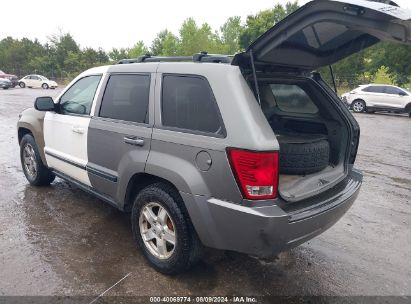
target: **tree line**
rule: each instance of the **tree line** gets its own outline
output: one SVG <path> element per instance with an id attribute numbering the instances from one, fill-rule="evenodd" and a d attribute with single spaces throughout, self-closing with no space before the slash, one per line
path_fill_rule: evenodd
<path id="1" fill-rule="evenodd" d="M 202 51 L 219 54 L 232 54 L 246 49 L 249 44 L 268 29 L 299 7 L 298 1 L 288 2 L 284 5 L 277 4 L 272 8 L 248 16 L 244 22 L 237 16 L 230 17 L 218 30 L 213 30 L 208 23 L 199 24 L 192 18 L 186 19 L 182 24 L 177 34 L 166 29 L 158 33 L 150 46 L 145 45 L 143 41 L 137 41 L 131 48 L 116 48 L 106 51 L 101 48 L 81 48 L 70 33 L 61 32 L 50 36 L 45 44 L 40 43 L 37 39 L 32 40 L 27 38 L 17 39 L 8 37 L 0 41 L 0 70 L 22 76 L 33 73 L 41 74 L 53 79 L 71 79 L 81 72 L 91 67 L 113 63 L 126 58 L 134 58 L 147 54 L 159 56 L 189 56 Z M 380 43 L 372 47 L 358 53 L 333 65 L 334 73 L 338 87 L 351 88 L 361 83 L 378 82 L 395 84 L 408 87 L 411 80 L 411 54 L 409 47 L 402 45 L 387 43 Z M 331 81 L 327 69 L 323 68 L 323 74 L 327 81 Z"/>

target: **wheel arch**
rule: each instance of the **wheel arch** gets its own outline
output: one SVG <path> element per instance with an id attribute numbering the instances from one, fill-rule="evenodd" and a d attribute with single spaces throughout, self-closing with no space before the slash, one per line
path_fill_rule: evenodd
<path id="1" fill-rule="evenodd" d="M 17 133 L 18 143 L 20 144 L 21 140 L 25 134 L 30 134 L 33 136 L 39 151 L 41 158 L 42 162 L 47 166 L 46 158 L 44 153 L 44 149 L 45 145 L 43 133 L 43 124 L 44 120 L 45 112 L 38 111 L 33 108 L 30 108 L 22 112 L 20 119 L 17 124 Z"/>
<path id="2" fill-rule="evenodd" d="M 19 127 L 18 130 L 18 143 L 20 144 L 22 139 L 26 134 L 30 134 L 33 135 L 32 131 L 26 127 Z"/>
<path id="3" fill-rule="evenodd" d="M 366 101 L 362 98 L 355 98 L 351 103 L 351 105 L 355 103 L 354 102 L 358 101 L 362 101 L 365 105 L 366 107 L 367 105 Z"/>
<path id="4" fill-rule="evenodd" d="M 134 200 L 136 196 L 141 190 L 150 185 L 161 182 L 170 186 L 176 190 L 176 193 L 179 193 L 178 189 L 173 183 L 166 179 L 158 176 L 146 173 L 136 173 L 129 179 L 124 195 L 124 203 L 122 209 L 126 212 L 132 211 L 131 210 Z M 184 205 L 182 207 L 186 209 Z M 182 200 L 181 196 L 180 197 Z"/>

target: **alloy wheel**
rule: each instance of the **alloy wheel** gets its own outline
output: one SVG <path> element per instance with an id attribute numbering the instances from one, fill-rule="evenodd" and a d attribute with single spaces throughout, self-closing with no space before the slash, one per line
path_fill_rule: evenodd
<path id="1" fill-rule="evenodd" d="M 356 113 L 362 112 L 364 111 L 364 107 L 365 108 L 363 103 L 359 101 L 357 101 L 353 104 L 353 108 L 354 112 L 358 112 Z"/>
<path id="2" fill-rule="evenodd" d="M 175 249 L 177 237 L 176 236 L 175 226 L 169 214 L 165 208 L 158 203 L 154 202 L 150 202 L 144 206 L 141 210 L 139 218 L 139 223 L 140 233 L 146 247 L 156 258 L 163 259 L 168 259 L 173 253 Z"/>
<path id="3" fill-rule="evenodd" d="M 26 173 L 32 178 L 34 179 L 36 177 L 37 173 L 37 163 L 34 149 L 32 145 L 30 144 L 26 144 L 23 151 L 23 162 Z"/>

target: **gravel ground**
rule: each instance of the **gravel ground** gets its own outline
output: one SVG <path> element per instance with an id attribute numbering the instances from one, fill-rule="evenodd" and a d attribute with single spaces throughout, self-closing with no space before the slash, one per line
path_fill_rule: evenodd
<path id="1" fill-rule="evenodd" d="M 60 90 L 22 89 L 0 90 L 0 247 L 0 296 L 21 295 L 83 295 L 89 300 L 105 291 L 126 276 L 123 280 L 106 292 L 103 296 L 214 295 L 276 295 L 291 296 L 314 295 L 331 296 L 350 295 L 403 296 L 411 294 L 411 119 L 401 115 L 379 114 L 363 114 L 355 115 L 361 126 L 362 135 L 356 166 L 364 172 L 364 183 L 357 201 L 344 217 L 333 227 L 315 239 L 270 261 L 261 261 L 239 254 L 210 251 L 200 264 L 187 273 L 172 277 L 163 276 L 148 266 L 133 242 L 129 216 L 57 178 L 51 187 L 37 188 L 29 186 L 21 170 L 16 135 L 16 123 L 20 112 L 27 107 L 31 107 L 36 96 L 50 95 L 56 96 Z"/>

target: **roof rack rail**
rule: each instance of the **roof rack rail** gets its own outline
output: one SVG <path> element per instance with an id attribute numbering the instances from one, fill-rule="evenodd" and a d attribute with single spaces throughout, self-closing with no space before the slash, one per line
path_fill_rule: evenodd
<path id="1" fill-rule="evenodd" d="M 133 63 L 154 62 L 172 62 L 189 61 L 198 62 L 221 63 L 231 63 L 233 57 L 234 56 L 230 55 L 208 54 L 207 52 L 202 52 L 189 56 L 177 56 L 173 57 L 153 56 L 149 54 L 144 55 L 137 58 L 131 59 L 124 59 L 120 60 L 117 64 L 129 64 Z"/>

